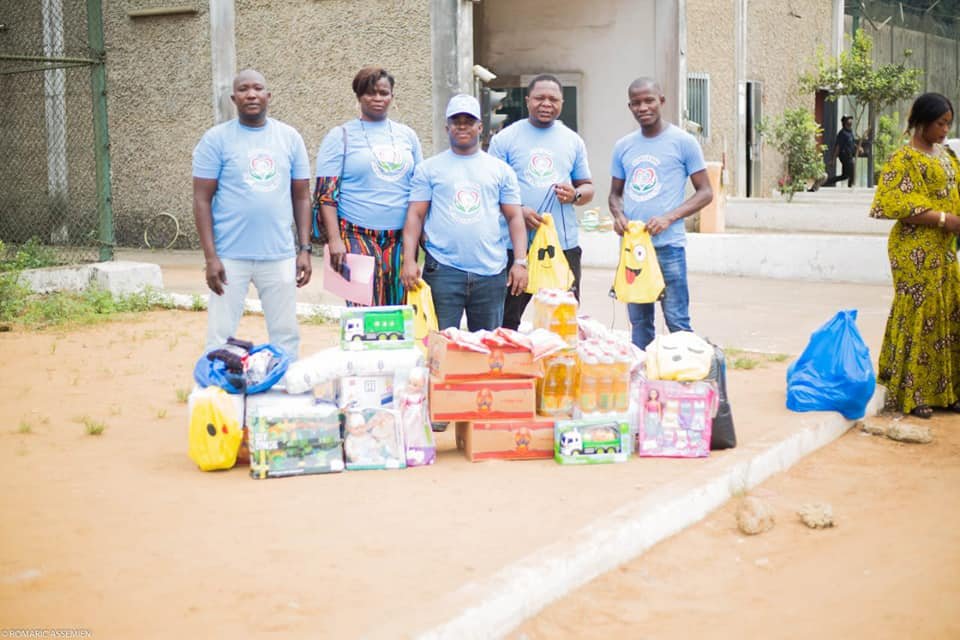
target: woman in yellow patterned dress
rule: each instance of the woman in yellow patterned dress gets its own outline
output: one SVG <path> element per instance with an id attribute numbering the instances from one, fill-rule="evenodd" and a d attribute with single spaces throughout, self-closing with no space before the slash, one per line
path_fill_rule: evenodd
<path id="1" fill-rule="evenodd" d="M 936 407 L 960 412 L 960 268 L 957 261 L 957 236 L 960 232 L 960 193 L 958 189 L 960 163 L 955 155 L 943 145 L 954 118 L 954 107 L 944 95 L 928 93 L 916 98 L 907 123 L 912 135 L 909 142 L 894 153 L 883 168 L 871 209 L 871 217 L 898 219 L 888 238 L 888 251 L 895 290 L 879 360 L 878 382 L 887 386 L 889 404 L 902 411 L 923 418 L 929 418 Z"/>

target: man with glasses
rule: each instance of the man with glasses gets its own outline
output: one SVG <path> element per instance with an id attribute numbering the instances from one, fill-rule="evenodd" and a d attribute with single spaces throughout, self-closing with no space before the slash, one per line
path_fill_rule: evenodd
<path id="1" fill-rule="evenodd" d="M 480 149 L 480 136 L 482 128 L 479 102 L 472 96 L 460 94 L 452 97 L 445 111 L 450 148 L 417 165 L 411 185 L 410 201 L 403 233 L 403 257 L 401 279 L 406 290 L 417 287 L 421 274 L 417 261 L 417 249 L 423 234 L 426 253 L 422 277 L 431 286 L 439 328 L 459 327 L 465 311 L 469 331 L 492 330 L 501 325 L 504 298 L 508 290 L 516 296 L 527 286 L 527 260 L 516 260 L 508 270 L 506 248 L 500 225 L 501 218 L 505 219 L 514 246 L 525 256 L 527 245 L 516 175 L 509 166 Z"/>
<path id="2" fill-rule="evenodd" d="M 556 76 L 541 74 L 531 80 L 525 100 L 529 115 L 527 119 L 515 122 L 494 136 L 489 147 L 490 154 L 509 164 L 518 176 L 525 225 L 531 238 L 542 221 L 542 213 L 550 213 L 554 220 L 562 250 L 574 276 L 572 289 L 578 300 L 581 271 L 581 250 L 579 246 L 578 223 L 574 205 L 585 205 L 592 200 L 594 193 L 585 145 L 581 137 L 559 120 L 563 104 L 562 86 Z M 506 295 L 502 326 L 517 330 L 524 311 L 532 295 L 522 292 L 518 295 Z M 502 222 L 502 229 L 508 248 L 508 265 L 513 265 L 515 254 L 505 226 Z M 546 257 L 554 258 L 554 246 L 548 246 L 535 256 L 541 261 Z"/>

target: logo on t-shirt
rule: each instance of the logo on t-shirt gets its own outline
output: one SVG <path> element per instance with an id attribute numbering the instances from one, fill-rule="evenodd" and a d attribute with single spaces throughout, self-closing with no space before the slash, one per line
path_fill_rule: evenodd
<path id="1" fill-rule="evenodd" d="M 481 209 L 481 190 L 478 184 L 462 182 L 455 185 L 454 190 L 454 196 L 452 206 L 452 210 L 460 222 L 468 223 L 472 223 L 479 219 L 478 215 Z"/>
<path id="2" fill-rule="evenodd" d="M 542 187 L 549 186 L 557 182 L 557 172 L 554 163 L 553 152 L 547 149 L 541 148 L 534 148 L 530 153 L 527 165 L 524 171 L 524 175 L 528 182 L 535 186 Z"/>
<path id="3" fill-rule="evenodd" d="M 270 150 L 258 148 L 248 151 L 248 165 L 243 177 L 244 181 L 252 190 L 260 192 L 268 192 L 276 190 L 280 183 L 275 160 Z"/>
<path id="4" fill-rule="evenodd" d="M 633 163 L 633 168 L 628 181 L 626 192 L 632 200 L 642 202 L 652 199 L 660 193 L 662 186 L 657 173 L 657 168 L 660 163 L 658 159 L 649 155 L 641 155 Z"/>
<path id="5" fill-rule="evenodd" d="M 380 145 L 373 145 L 371 149 L 372 155 L 371 167 L 375 175 L 386 181 L 396 182 L 406 175 L 412 165 L 412 155 L 408 146 Z"/>

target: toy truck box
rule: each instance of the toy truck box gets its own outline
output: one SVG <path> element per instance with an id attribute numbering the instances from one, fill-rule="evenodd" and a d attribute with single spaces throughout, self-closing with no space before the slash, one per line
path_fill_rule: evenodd
<path id="1" fill-rule="evenodd" d="M 553 457 L 554 423 L 552 419 L 539 418 L 532 420 L 456 422 L 456 441 L 458 449 L 463 451 L 468 460 L 475 462 L 494 459 L 516 460 L 548 459 Z"/>
<path id="2" fill-rule="evenodd" d="M 263 403 L 248 412 L 251 457 L 250 468 L 252 478 L 259 479 L 336 472 L 344 470 L 343 445 L 341 430 L 341 415 L 338 409 L 331 405 L 285 406 L 281 403 Z"/>
<path id="3" fill-rule="evenodd" d="M 640 411 L 636 432 L 636 454 L 641 457 L 678 457 L 687 458 L 708 456 L 710 451 L 712 421 L 718 405 L 718 396 L 715 383 L 711 381 L 689 382 L 679 382 L 660 380 L 648 380 L 640 389 L 639 407 Z"/>
<path id="4" fill-rule="evenodd" d="M 584 418 L 579 420 L 558 420 L 555 425 L 554 456 L 556 461 L 561 464 L 588 464 L 624 462 L 629 458 L 631 449 L 629 419 L 625 414 L 612 416 Z"/>
<path id="5" fill-rule="evenodd" d="M 536 380 L 532 378 L 515 379 L 505 378 L 487 378 L 487 379 L 444 382 L 438 382 L 431 379 L 429 387 L 429 408 L 431 421 L 435 423 L 458 421 L 522 420 L 532 420 L 535 416 L 536 388 Z"/>
<path id="6" fill-rule="evenodd" d="M 453 342 L 441 333 L 431 332 L 428 342 L 428 361 L 431 377 L 439 382 L 490 377 L 519 378 L 539 376 L 539 366 L 534 362 L 532 351 L 518 347 L 491 347 L 490 353 L 482 353 L 465 348 Z"/>
<path id="7" fill-rule="evenodd" d="M 341 349 L 348 350 L 389 349 L 409 349 L 414 347 L 413 310 L 410 305 L 398 305 L 396 306 L 362 307 L 348 307 L 341 314 Z"/>

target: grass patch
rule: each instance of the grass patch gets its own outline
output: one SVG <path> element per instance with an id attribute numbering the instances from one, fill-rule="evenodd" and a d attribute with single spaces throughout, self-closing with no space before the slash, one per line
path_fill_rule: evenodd
<path id="1" fill-rule="evenodd" d="M 5 244 L 0 240 L 0 271 L 7 272 L 16 272 L 26 269 L 49 267 L 58 264 L 56 253 L 51 247 L 43 245 L 37 237 L 33 237 L 18 248 L 12 258 L 5 258 L 7 251 Z"/>
<path id="2" fill-rule="evenodd" d="M 19 284 L 16 273 L 0 273 L 0 321 L 10 321 L 29 329 L 35 329 L 72 324 L 90 324 L 102 321 L 115 314 L 140 312 L 158 309 L 172 308 L 171 303 L 159 292 L 149 288 L 140 292 L 124 295 L 115 295 L 108 291 L 98 288 L 89 288 L 81 292 L 58 292 L 42 295 L 32 293 L 28 288 Z M 51 353 L 55 352 L 55 347 L 51 347 Z"/>
<path id="3" fill-rule="evenodd" d="M 175 391 L 176 399 L 179 404 L 187 404 L 191 390 L 187 388 L 177 388 Z"/>
<path id="4" fill-rule="evenodd" d="M 33 432 L 33 428 L 32 424 L 25 420 L 21 420 L 18 426 L 18 433 L 23 434 L 29 434 Z"/>
<path id="5" fill-rule="evenodd" d="M 107 425 L 104 422 L 95 420 L 87 416 L 81 416 L 75 420 L 83 425 L 87 434 L 93 436 L 100 436 L 105 430 Z"/>
<path id="6" fill-rule="evenodd" d="M 301 323 L 316 326 L 329 326 L 340 323 L 339 320 L 320 313 L 314 313 L 301 319 Z"/>
<path id="7" fill-rule="evenodd" d="M 206 302 L 201 296 L 197 294 L 193 294 L 191 301 L 191 305 L 190 309 L 195 312 L 204 311 L 206 308 Z"/>
<path id="8" fill-rule="evenodd" d="M 158 419 L 165 419 L 167 415 L 167 409 L 165 408 L 161 408 L 157 409 L 156 415 Z"/>
<path id="9" fill-rule="evenodd" d="M 783 362 L 787 360 L 791 357 L 789 354 L 777 353 L 775 354 L 769 354 L 766 356 L 768 361 L 775 362 Z"/>
<path id="10" fill-rule="evenodd" d="M 761 363 L 757 360 L 749 357 L 741 356 L 733 359 L 730 363 L 730 368 L 738 370 L 750 370 L 755 368 Z"/>

